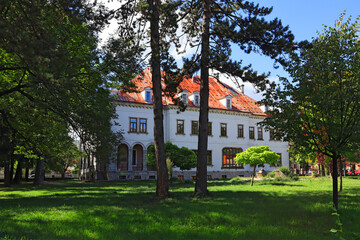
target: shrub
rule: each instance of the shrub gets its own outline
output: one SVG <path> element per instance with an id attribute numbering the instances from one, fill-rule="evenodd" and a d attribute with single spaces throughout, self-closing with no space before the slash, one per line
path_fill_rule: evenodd
<path id="1" fill-rule="evenodd" d="M 291 177 L 292 173 L 292 171 L 288 168 L 284 166 L 281 166 L 279 169 L 285 176 L 290 177 Z"/>
<path id="2" fill-rule="evenodd" d="M 273 170 L 273 171 L 267 174 L 266 177 L 269 178 L 274 178 L 275 176 L 275 171 L 277 170 Z"/>

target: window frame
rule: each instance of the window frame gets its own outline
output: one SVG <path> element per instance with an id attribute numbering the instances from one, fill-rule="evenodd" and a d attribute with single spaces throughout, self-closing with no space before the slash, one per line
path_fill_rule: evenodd
<path id="1" fill-rule="evenodd" d="M 200 104 L 200 96 L 196 94 L 194 96 L 194 104 L 195 106 L 199 106 Z"/>
<path id="2" fill-rule="evenodd" d="M 208 122 L 208 136 L 212 136 L 212 122 Z"/>
<path id="3" fill-rule="evenodd" d="M 258 127 L 258 140 L 264 140 L 263 135 L 263 128 L 262 127 Z"/>
<path id="4" fill-rule="evenodd" d="M 191 135 L 198 135 L 199 133 L 199 122 L 194 120 L 192 120 L 191 123 Z"/>
<path id="5" fill-rule="evenodd" d="M 249 139 L 254 140 L 255 140 L 255 127 L 253 126 L 249 126 Z"/>
<path id="6" fill-rule="evenodd" d="M 238 138 L 244 138 L 244 125 L 242 124 L 238 124 Z"/>
<path id="7" fill-rule="evenodd" d="M 145 102 L 152 102 L 152 96 L 151 91 L 146 90 L 145 93 Z"/>
<path id="8" fill-rule="evenodd" d="M 185 120 L 183 119 L 177 119 L 176 124 L 176 134 L 185 135 Z M 179 126 L 182 126 L 182 130 L 180 133 L 179 128 L 180 130 Z M 182 122 L 182 124 L 179 123 Z"/>
<path id="9" fill-rule="evenodd" d="M 147 133 L 147 119 L 145 118 L 139 118 L 139 128 L 138 132 L 141 133 Z M 145 124 L 141 122 L 143 121 L 141 120 L 145 120 Z M 142 125 L 146 126 L 143 128 Z"/>
<path id="10" fill-rule="evenodd" d="M 237 153 L 243 152 L 243 149 L 241 148 L 230 147 L 226 147 L 222 149 L 222 170 L 223 168 L 228 169 L 244 169 L 244 165 L 242 164 L 236 164 L 234 159 L 235 159 Z"/>
<path id="11" fill-rule="evenodd" d="M 230 98 L 226 98 L 226 107 L 227 109 L 231 109 L 231 99 Z"/>
<path id="12" fill-rule="evenodd" d="M 129 120 L 129 132 L 132 133 L 137 133 L 138 131 L 138 118 L 132 117 L 130 117 Z M 134 120 L 135 120 L 135 122 L 131 121 Z"/>
<path id="13" fill-rule="evenodd" d="M 227 137 L 227 123 L 220 123 L 220 137 Z"/>

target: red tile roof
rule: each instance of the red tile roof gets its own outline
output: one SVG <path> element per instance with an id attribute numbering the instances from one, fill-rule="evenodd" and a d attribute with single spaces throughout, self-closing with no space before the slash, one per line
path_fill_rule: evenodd
<path id="1" fill-rule="evenodd" d="M 267 116 L 261 109 L 260 109 L 255 100 L 243 94 L 235 89 L 220 81 L 214 78 L 210 77 L 209 80 L 209 108 L 222 110 L 249 113 L 255 115 Z M 141 93 L 146 87 L 152 88 L 151 73 L 150 69 L 146 69 L 143 74 L 143 76 L 138 76 L 132 80 L 136 85 L 139 92 L 133 93 L 125 92 L 121 90 L 119 91 L 112 91 L 113 93 L 118 95 L 117 101 L 122 102 L 127 102 L 145 104 L 153 104 L 145 101 Z M 188 90 L 188 96 L 197 91 L 200 91 L 200 77 L 189 78 L 185 77 L 184 78 L 180 85 L 183 90 Z M 232 109 L 228 109 L 219 101 L 229 95 L 232 97 Z M 163 105 L 174 105 L 173 101 L 167 97 L 163 97 Z M 191 107 L 196 107 L 189 98 L 187 106 Z"/>

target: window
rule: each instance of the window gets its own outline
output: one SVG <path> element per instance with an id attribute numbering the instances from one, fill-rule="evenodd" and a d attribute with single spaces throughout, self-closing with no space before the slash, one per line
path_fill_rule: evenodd
<path id="1" fill-rule="evenodd" d="M 231 107 L 231 99 L 226 99 L 226 108 L 230 109 Z"/>
<path id="2" fill-rule="evenodd" d="M 188 94 L 184 93 L 182 94 L 181 95 L 181 99 L 184 104 L 187 104 L 187 99 L 188 101 L 187 95 Z"/>
<path id="3" fill-rule="evenodd" d="M 147 119 L 143 118 L 135 118 L 131 117 L 130 120 L 130 127 L 129 132 L 134 133 L 147 133 Z M 139 127 L 138 125 L 139 123 Z"/>
<path id="4" fill-rule="evenodd" d="M 263 140 L 263 129 L 260 127 L 258 127 L 258 140 Z"/>
<path id="5" fill-rule="evenodd" d="M 151 92 L 149 91 L 145 91 L 145 101 L 147 102 L 151 102 Z"/>
<path id="6" fill-rule="evenodd" d="M 209 150 L 207 152 L 207 164 L 208 166 L 212 166 L 212 152 L 213 151 Z M 192 150 L 194 151 L 196 155 L 198 155 L 198 151 L 196 150 Z"/>
<path id="7" fill-rule="evenodd" d="M 221 132 L 220 136 L 222 137 L 226 137 L 227 135 L 227 124 L 225 123 L 220 123 L 220 128 Z"/>
<path id="8" fill-rule="evenodd" d="M 140 118 L 139 121 L 139 132 L 142 133 L 146 133 L 147 131 L 147 119 Z"/>
<path id="9" fill-rule="evenodd" d="M 236 164 L 234 159 L 236 156 L 236 154 L 242 152 L 242 149 L 240 148 L 224 148 L 222 152 L 222 160 L 223 160 L 222 164 L 222 168 L 243 168 L 243 165 L 241 164 Z"/>
<path id="10" fill-rule="evenodd" d="M 212 136 L 212 122 L 208 122 L 208 136 Z"/>
<path id="11" fill-rule="evenodd" d="M 240 124 L 238 124 L 238 138 L 243 138 L 244 136 L 244 125 Z"/>
<path id="12" fill-rule="evenodd" d="M 130 130 L 128 131 L 133 132 L 137 132 L 137 118 L 130 118 Z"/>
<path id="13" fill-rule="evenodd" d="M 194 95 L 194 105 L 199 106 L 200 104 L 200 99 L 199 95 Z"/>
<path id="14" fill-rule="evenodd" d="M 276 164 L 272 164 L 269 166 L 274 167 L 281 167 L 282 165 L 282 154 L 281 153 L 277 153 L 280 157 L 279 156 L 278 163 Z"/>
<path id="15" fill-rule="evenodd" d="M 249 138 L 251 139 L 255 139 L 254 127 L 249 127 Z"/>
<path id="16" fill-rule="evenodd" d="M 177 134 L 184 134 L 184 120 L 179 120 L 178 118 L 177 123 Z"/>
<path id="17" fill-rule="evenodd" d="M 132 165 L 136 165 L 137 163 L 136 159 L 137 161 L 137 152 L 134 148 L 132 152 L 133 153 L 132 156 Z"/>
<path id="18" fill-rule="evenodd" d="M 191 134 L 194 135 L 198 135 L 199 126 L 198 121 L 192 121 L 191 126 Z"/>

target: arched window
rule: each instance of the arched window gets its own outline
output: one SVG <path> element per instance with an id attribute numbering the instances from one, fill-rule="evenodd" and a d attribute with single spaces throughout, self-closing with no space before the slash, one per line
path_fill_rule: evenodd
<path id="1" fill-rule="evenodd" d="M 222 168 L 243 168 L 243 165 L 241 164 L 236 164 L 234 158 L 235 158 L 237 153 L 239 153 L 243 151 L 241 148 L 223 148 L 222 155 Z"/>
<path id="2" fill-rule="evenodd" d="M 127 171 L 128 169 L 128 149 L 127 145 L 123 144 L 120 144 L 118 148 L 117 161 L 117 170 L 120 171 Z"/>
<path id="3" fill-rule="evenodd" d="M 143 147 L 141 145 L 137 144 L 133 147 L 132 152 L 132 157 L 131 161 L 132 163 L 132 167 L 133 171 L 142 171 L 143 169 Z"/>

